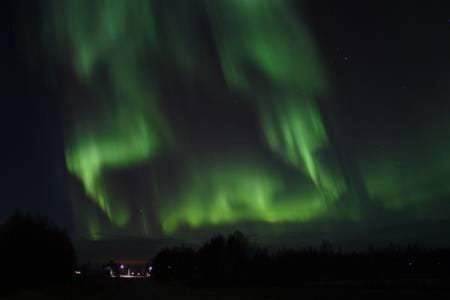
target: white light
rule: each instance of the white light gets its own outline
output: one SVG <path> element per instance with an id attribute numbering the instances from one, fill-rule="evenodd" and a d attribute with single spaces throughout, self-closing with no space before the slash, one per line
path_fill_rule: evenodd
<path id="1" fill-rule="evenodd" d="M 125 266 L 123 264 L 119 266 L 121 267 L 119 268 L 124 269 Z"/>

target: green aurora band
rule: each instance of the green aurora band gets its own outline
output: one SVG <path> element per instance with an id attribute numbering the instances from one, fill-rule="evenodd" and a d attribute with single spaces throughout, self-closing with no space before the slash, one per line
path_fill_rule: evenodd
<path id="1" fill-rule="evenodd" d="M 362 220 L 365 206 L 349 200 L 362 197 L 335 158 L 335 151 L 319 109 L 319 100 L 331 93 L 319 52 L 309 31 L 290 1 L 252 1 L 248 0 L 196 1 L 121 1 L 53 0 L 45 37 L 55 46 L 57 61 L 72 72 L 62 101 L 65 122 L 65 157 L 68 171 L 81 183 L 88 203 L 76 195 L 73 202 L 79 223 L 80 235 L 95 239 L 111 234 L 124 232 L 149 236 L 161 234 L 173 235 L 180 229 L 253 222 L 262 223 L 304 223 L 324 219 Z M 209 74 L 223 79 L 222 83 L 230 92 L 230 99 L 253 108 L 259 125 L 261 142 L 274 158 L 269 159 L 258 149 L 235 146 L 231 152 L 215 149 L 213 153 L 195 153 L 166 112 L 166 92 L 161 83 L 167 72 L 174 73 L 185 86 L 192 85 L 194 79 L 203 74 L 202 82 L 207 82 Z M 398 210 L 430 198 L 424 191 L 431 176 L 449 174 L 450 166 L 433 160 L 434 165 L 417 163 L 417 167 L 429 170 L 421 175 L 403 176 L 414 172 L 395 167 L 396 158 L 385 156 L 380 161 L 357 158 L 364 187 L 370 200 L 387 209 Z M 112 183 L 111 175 L 141 167 L 148 170 L 143 176 L 150 192 L 130 200 L 125 193 L 118 193 L 117 180 Z M 173 182 L 155 164 L 160 157 L 181 156 L 179 178 Z M 208 22 L 210 41 L 206 41 L 196 30 L 199 20 Z M 450 189 L 440 188 L 439 195 L 449 195 Z M 214 49 L 216 56 L 207 54 L 207 47 Z M 449 162 L 445 156 L 440 161 Z"/>
<path id="2" fill-rule="evenodd" d="M 269 223 L 292 222 L 306 222 L 324 215 L 328 212 L 328 206 L 321 194 L 312 184 L 305 184 L 300 188 L 295 189 L 289 186 L 282 174 L 276 170 L 266 165 L 258 158 L 242 155 L 236 160 L 236 156 L 209 163 L 204 160 L 197 163 L 191 161 L 189 170 L 180 192 L 180 201 L 167 201 L 174 204 L 166 206 L 163 212 L 162 224 L 164 232 L 173 233 L 181 224 L 187 225 L 191 228 L 197 228 L 207 225 L 235 224 L 242 222 L 264 222 Z"/>
<path id="3" fill-rule="evenodd" d="M 141 79 L 145 70 L 139 59 L 152 49 L 156 45 L 151 9 L 147 1 L 137 1 L 131 4 L 125 1 L 55 1 L 55 6 L 58 28 L 58 41 L 60 45 L 69 47 L 73 67 L 84 88 L 90 89 L 91 95 L 86 99 L 71 99 L 67 105 L 69 113 L 73 115 L 73 121 L 68 125 L 66 147 L 66 160 L 68 170 L 80 179 L 88 195 L 101 209 L 115 225 L 124 226 L 128 223 L 130 215 L 129 207 L 109 194 L 107 186 L 103 179 L 105 168 L 119 168 L 135 164 L 150 158 L 159 150 L 170 145 L 171 133 L 161 113 L 158 112 L 157 94 L 150 81 Z M 99 81 L 99 70 L 104 68 L 107 80 Z M 87 106 L 83 109 L 79 108 L 80 104 Z M 140 18 L 134 18 L 138 13 Z"/>
<path id="4" fill-rule="evenodd" d="M 262 128 L 269 147 L 278 155 L 297 168 L 308 175 L 315 187 L 313 191 L 299 191 L 286 197 L 281 194 L 286 188 L 279 176 L 273 176 L 274 170 L 260 169 L 245 161 L 215 165 L 210 169 L 194 168 L 195 174 L 188 177 L 199 179 L 189 184 L 180 209 L 171 209 L 164 219 L 163 227 L 166 232 L 176 229 L 178 223 L 183 222 L 195 227 L 213 224 L 253 221 L 276 222 L 291 221 L 304 222 L 323 215 L 331 201 L 335 201 L 345 189 L 344 181 L 329 177 L 330 173 L 322 163 L 317 154 L 328 147 L 327 134 L 314 100 L 324 93 L 327 86 L 313 41 L 290 10 L 286 2 L 266 1 L 257 2 L 232 0 L 207 2 L 207 7 L 210 14 L 217 42 L 223 71 L 229 87 L 253 100 L 258 110 Z M 260 72 L 272 89 L 271 93 L 259 93 L 253 91 L 264 91 L 264 83 L 252 79 L 251 73 L 244 68 L 249 65 Z"/>

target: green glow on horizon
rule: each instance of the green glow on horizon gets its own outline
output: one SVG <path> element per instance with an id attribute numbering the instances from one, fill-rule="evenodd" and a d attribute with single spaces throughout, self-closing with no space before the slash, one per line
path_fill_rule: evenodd
<path id="1" fill-rule="evenodd" d="M 316 187 L 313 193 L 295 193 L 291 195 L 283 195 L 282 179 L 267 176 L 268 170 L 259 170 L 250 164 L 243 169 L 220 166 L 188 177 L 198 178 L 198 181 L 188 183 L 186 192 L 181 195 L 183 199 L 176 209 L 169 209 L 163 216 L 163 229 L 170 233 L 183 223 L 195 228 L 201 226 L 216 224 L 229 224 L 246 221 L 267 222 L 303 222 L 317 218 L 327 212 L 329 204 L 336 201 L 346 188 L 341 178 L 332 178 L 318 155 L 321 150 L 327 149 L 329 140 L 314 98 L 326 93 L 326 80 L 313 42 L 304 27 L 290 11 L 286 3 L 273 1 L 255 2 L 231 0 L 207 3 L 218 45 L 223 70 L 228 86 L 254 100 L 259 113 L 262 128 L 269 147 L 277 154 L 308 175 Z M 266 82 L 258 82 L 247 68 L 259 71 Z M 266 93 L 257 92 L 264 89 L 265 85 L 269 85 L 275 91 Z"/>
<path id="2" fill-rule="evenodd" d="M 316 104 L 316 98 L 326 93 L 326 80 L 315 46 L 306 29 L 292 12 L 288 3 L 278 2 L 231 1 L 199 2 L 195 5 L 204 6 L 211 22 L 222 69 L 208 72 L 223 72 L 228 86 L 254 102 L 268 147 L 277 155 L 306 175 L 311 182 L 310 192 L 287 193 L 282 177 L 269 176 L 268 170 L 246 163 L 248 170 L 229 162 L 231 166 L 224 166 L 220 160 L 214 162 L 218 167 L 210 168 L 189 164 L 191 158 L 186 154 L 190 175 L 180 184 L 179 198 L 172 200 L 161 194 L 161 224 L 165 233 L 172 233 L 182 222 L 194 227 L 216 224 L 228 224 L 237 221 L 274 222 L 296 221 L 304 222 L 325 214 L 329 204 L 335 202 L 345 189 L 342 179 L 329 177 L 330 172 L 320 158 L 318 153 L 328 148 L 327 134 Z M 112 224 L 126 228 L 134 214 L 127 200 L 112 194 L 106 172 L 132 167 L 147 162 L 174 144 L 169 124 L 160 108 L 161 98 L 156 81 L 158 73 L 152 69 L 168 56 L 171 63 L 186 77 L 195 68 L 203 64 L 201 55 L 202 38 L 196 37 L 193 18 L 197 13 L 181 2 L 176 9 L 162 6 L 162 15 L 156 16 L 155 1 L 113 1 L 101 2 L 67 0 L 54 2 L 57 44 L 69 57 L 79 81 L 89 92 L 88 98 L 92 103 L 94 112 L 89 111 L 89 103 L 70 94 L 68 109 L 70 116 L 66 132 L 66 161 L 68 170 L 81 180 L 87 195 L 103 212 Z M 255 81 L 247 66 L 258 71 L 274 92 L 266 93 L 262 88 L 266 83 Z M 149 235 L 148 218 L 143 218 L 142 231 Z M 99 229 L 97 225 L 89 225 L 89 235 L 94 236 Z M 177 24 L 165 15 L 177 15 Z M 174 202 L 179 209 L 166 209 Z M 76 102 L 84 103 L 78 108 Z M 206 188 L 201 182 L 208 182 Z"/>
<path id="3" fill-rule="evenodd" d="M 399 146 L 397 150 L 392 150 L 381 157 L 368 159 L 364 161 L 362 168 L 365 185 L 371 200 L 380 203 L 384 208 L 395 211 L 407 209 L 413 209 L 419 216 L 429 216 L 428 204 L 433 201 L 445 198 L 450 194 L 450 186 L 447 182 L 447 179 L 450 174 L 450 160 L 447 153 L 450 149 L 450 143 L 446 138 L 445 132 L 449 132 L 450 126 L 441 124 L 442 128 L 431 133 L 426 133 L 424 136 L 416 135 L 416 148 L 406 155 L 408 147 L 402 144 L 411 143 L 411 141 L 405 138 Z M 444 131 L 444 135 L 435 133 L 440 131 Z"/>
<path id="4" fill-rule="evenodd" d="M 329 207 L 323 200 L 321 194 L 310 184 L 300 190 L 288 192 L 281 176 L 276 171 L 255 163 L 250 158 L 243 161 L 238 160 L 221 162 L 196 164 L 190 173 L 185 177 L 189 178 L 181 192 L 179 200 L 166 201 L 168 205 L 162 210 L 163 230 L 170 234 L 176 231 L 180 226 L 187 225 L 192 228 L 197 228 L 209 225 L 232 224 L 242 222 L 265 222 L 269 223 L 292 222 L 306 222 L 324 216 Z"/>
<path id="5" fill-rule="evenodd" d="M 379 153 L 370 149 L 359 152 L 358 145 L 349 145 L 350 150 L 357 152 L 354 158 L 333 148 L 339 141 L 330 134 L 321 112 L 327 103 L 319 101 L 332 93 L 320 52 L 301 14 L 294 9 L 294 1 L 246 0 L 171 0 L 100 1 L 84 0 L 49 0 L 52 16 L 45 26 L 54 28 L 48 35 L 50 53 L 55 53 L 54 60 L 68 78 L 64 78 L 61 103 L 63 108 L 65 160 L 67 169 L 78 181 L 84 195 L 74 200 L 77 221 L 87 237 L 98 239 L 117 233 L 134 233 L 149 237 L 155 234 L 174 235 L 185 227 L 195 229 L 242 223 L 300 224 L 331 219 L 361 221 L 371 213 L 363 210 L 371 205 L 386 211 L 410 211 L 418 215 L 430 215 L 431 205 L 425 209 L 431 199 L 449 196 L 450 186 L 445 182 L 450 173 L 448 137 L 449 127 L 439 135 L 427 138 L 438 129 L 427 129 L 425 134 L 411 138 L 408 142 Z M 242 134 L 232 126 L 212 124 L 220 129 L 211 146 L 209 138 L 215 134 L 208 126 L 209 120 L 242 121 L 241 109 L 252 123 L 241 132 L 255 131 L 246 144 L 246 137 L 235 139 L 244 142 L 227 141 L 227 134 Z M 195 106 L 208 101 L 218 109 L 211 112 Z M 206 131 L 192 133 L 191 128 Z M 205 97 L 195 103 L 195 97 Z"/>

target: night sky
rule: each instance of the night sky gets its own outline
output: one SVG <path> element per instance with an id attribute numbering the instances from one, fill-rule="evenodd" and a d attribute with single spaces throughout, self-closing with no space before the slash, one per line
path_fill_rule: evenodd
<path id="1" fill-rule="evenodd" d="M 10 1 L 2 3 L 2 104 L 4 176 L 0 207 L 0 219 L 19 209 L 48 216 L 69 230 L 75 238 L 95 241 L 132 238 L 152 240 L 166 238 L 193 240 L 221 231 L 240 229 L 264 242 L 298 244 L 326 238 L 343 242 L 374 242 L 391 240 L 414 240 L 425 243 L 448 244 L 444 234 L 450 230 L 450 3 L 446 1 L 421 1 L 416 4 L 391 1 L 305 1 L 235 0 L 193 1 L 177 0 L 102 1 L 80 0 Z"/>

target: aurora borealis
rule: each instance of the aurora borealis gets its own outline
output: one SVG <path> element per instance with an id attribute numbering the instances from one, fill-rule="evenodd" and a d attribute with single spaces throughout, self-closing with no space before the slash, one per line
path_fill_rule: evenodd
<path id="1" fill-rule="evenodd" d="M 380 221 L 405 223 L 450 218 L 450 158 L 450 127 L 447 83 L 450 77 L 448 56 L 430 64 L 441 68 L 433 78 L 425 67 L 427 56 L 412 54 L 401 61 L 403 49 L 413 49 L 412 29 L 398 27 L 406 44 L 395 44 L 395 38 L 386 37 L 398 50 L 373 51 L 371 56 L 360 50 L 384 43 L 384 39 L 367 41 L 346 27 L 350 20 L 344 20 L 336 5 L 329 5 L 331 11 L 336 10 L 336 20 L 310 1 L 242 0 L 137 0 L 133 1 L 45 0 L 40 7 L 39 35 L 46 64 L 44 70 L 61 119 L 62 153 L 68 188 L 64 188 L 73 217 L 76 237 L 98 240 L 115 236 L 174 237 L 201 230 L 245 226 L 258 230 L 278 226 L 289 232 L 314 224 L 352 224 L 356 227 L 367 228 L 379 226 Z M 392 87 L 397 79 L 400 89 Z"/>
<path id="2" fill-rule="evenodd" d="M 132 209 L 124 195 L 119 197 L 110 191 L 107 173 L 109 169 L 117 170 L 151 162 L 159 154 L 181 151 L 187 166 L 175 195 L 158 195 L 158 216 L 162 231 L 167 234 L 175 232 L 179 226 L 186 225 L 193 227 L 252 221 L 264 222 L 305 221 L 322 216 L 345 189 L 345 181 L 332 175 L 318 153 L 329 149 L 327 133 L 316 103 L 318 96 L 327 93 L 327 83 L 317 50 L 304 25 L 290 12 L 288 3 L 266 2 L 226 1 L 198 3 L 199 7 L 189 7 L 179 4 L 171 14 L 178 15 L 189 25 L 197 22 L 196 17 L 210 20 L 219 68 L 196 53 L 185 54 L 181 49 L 201 49 L 205 46 L 201 39 L 186 42 L 176 28 L 186 24 L 167 23 L 157 14 L 156 9 L 170 9 L 167 5 L 149 1 L 125 2 L 58 1 L 54 3 L 57 41 L 61 50 L 70 53 L 70 63 L 81 86 L 87 90 L 90 106 L 85 99 L 70 99 L 67 110 L 74 119 L 67 124 L 65 154 L 68 171 L 80 180 L 88 197 L 107 218 L 108 222 L 119 229 L 129 226 Z M 166 52 L 170 66 L 180 73 L 183 81 L 194 72 L 194 66 L 206 64 L 207 73 L 224 73 L 223 85 L 235 94 L 225 101 L 249 101 L 255 110 L 266 146 L 278 157 L 296 170 L 305 182 L 303 189 L 294 189 L 274 167 L 265 166 L 267 162 L 241 158 L 244 149 L 234 149 L 237 153 L 234 159 L 230 159 L 218 148 L 200 158 L 183 150 L 187 141 L 179 142 L 174 128 L 160 110 L 165 97 L 156 83 L 159 75 L 155 68 Z M 139 199 L 136 205 L 141 214 L 148 215 L 141 202 L 155 201 L 150 194 Z M 266 82 L 258 81 L 247 67 L 256 70 Z M 148 235 L 151 227 L 144 219 L 143 232 Z M 149 183 L 160 176 L 155 169 Z M 153 183 L 152 194 L 160 189 L 157 183 Z M 197 16 L 200 8 L 207 10 L 204 16 Z M 92 233 L 100 230 L 93 228 L 87 228 Z M 228 26 L 232 19 L 235 26 Z M 271 87 L 264 92 L 266 84 Z"/>

